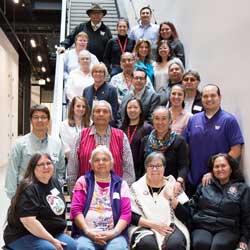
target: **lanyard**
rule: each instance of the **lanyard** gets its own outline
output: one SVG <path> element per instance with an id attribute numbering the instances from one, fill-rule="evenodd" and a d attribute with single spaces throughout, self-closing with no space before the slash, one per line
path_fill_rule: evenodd
<path id="1" fill-rule="evenodd" d="M 128 37 L 126 37 L 126 39 L 124 43 L 124 44 L 123 48 L 120 40 L 118 36 L 118 43 L 120 47 L 122 54 L 124 53 L 127 45 Z"/>
<path id="2" fill-rule="evenodd" d="M 128 126 L 127 136 L 128 136 L 129 143 L 131 144 L 132 141 L 137 129 L 137 125 L 134 129 L 132 134 L 131 136 L 130 130 L 130 126 Z"/>

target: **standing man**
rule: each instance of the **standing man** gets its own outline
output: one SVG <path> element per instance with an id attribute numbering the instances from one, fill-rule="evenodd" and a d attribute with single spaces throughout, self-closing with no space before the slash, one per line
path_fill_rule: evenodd
<path id="1" fill-rule="evenodd" d="M 132 28 L 130 33 L 129 37 L 134 40 L 145 39 L 149 40 L 151 44 L 153 50 L 156 50 L 157 44 L 159 26 L 156 24 L 151 23 L 152 13 L 152 11 L 150 7 L 148 6 L 144 6 L 146 7 L 142 7 L 140 11 L 140 23 Z"/>
<path id="2" fill-rule="evenodd" d="M 202 91 L 202 103 L 205 111 L 196 114 L 191 118 L 184 132 L 184 135 L 189 145 L 190 153 L 190 159 L 191 163 L 190 170 L 188 177 L 188 188 L 189 194 L 194 193 L 197 186 L 202 180 L 203 184 L 208 184 L 211 178 L 211 174 L 208 168 L 208 161 L 210 157 L 218 153 L 227 153 L 237 160 L 240 156 L 244 142 L 242 134 L 236 118 L 231 114 L 221 109 L 221 96 L 219 87 L 213 84 L 207 84 Z"/>
<path id="3" fill-rule="evenodd" d="M 124 96 L 121 103 L 120 112 L 121 119 L 123 120 L 125 116 L 125 108 L 128 101 L 133 96 L 141 100 L 143 109 L 143 115 L 145 120 L 151 123 L 152 123 L 152 114 L 154 109 L 159 105 L 160 105 L 160 96 L 151 88 L 146 85 L 147 73 L 142 69 L 139 68 L 133 71 L 132 80 L 133 89 L 131 92 Z"/>
<path id="4" fill-rule="evenodd" d="M 40 105 L 34 105 L 30 111 L 30 119 L 32 127 L 32 132 L 25 135 L 19 138 L 14 146 L 11 151 L 6 175 L 5 186 L 5 190 L 8 197 L 11 198 L 14 196 L 17 186 L 23 177 L 27 167 L 28 163 L 32 156 L 36 153 L 48 153 L 51 157 L 55 168 L 55 172 L 56 176 L 62 184 L 64 178 L 65 172 L 65 168 L 64 153 L 62 145 L 60 140 L 52 137 L 47 134 L 49 124 L 50 120 L 50 114 L 49 110 L 46 106 Z M 45 165 L 44 167 L 46 172 Z"/>
<path id="5" fill-rule="evenodd" d="M 89 43 L 88 44 L 87 49 L 97 57 L 99 61 L 103 61 L 103 56 L 107 42 L 112 38 L 112 35 L 110 29 L 102 22 L 102 18 L 107 14 L 107 10 L 102 8 L 101 6 L 95 3 L 93 3 L 91 8 L 86 11 L 87 15 L 91 18 L 90 19 L 89 21 L 85 23 L 81 23 L 77 26 L 73 30 L 70 35 L 68 35 L 64 41 L 60 43 L 66 50 L 68 48 L 74 43 L 75 37 L 78 33 L 83 31 L 83 32 L 87 33 L 89 39 Z M 64 50 L 60 47 L 57 51 L 61 52 Z"/>

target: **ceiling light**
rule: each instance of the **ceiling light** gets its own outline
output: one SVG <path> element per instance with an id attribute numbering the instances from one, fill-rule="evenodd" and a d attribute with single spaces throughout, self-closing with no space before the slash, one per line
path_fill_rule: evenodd
<path id="1" fill-rule="evenodd" d="M 42 67 L 41 68 L 42 72 L 46 72 L 46 68 L 44 66 Z"/>
<path id="2" fill-rule="evenodd" d="M 15 4 L 18 4 L 19 2 L 19 0 L 13 0 Z"/>
<path id="3" fill-rule="evenodd" d="M 38 62 L 42 62 L 42 58 L 39 54 L 37 57 Z"/>
<path id="4" fill-rule="evenodd" d="M 31 45 L 34 49 L 36 47 L 36 43 L 34 39 L 31 39 L 30 42 Z"/>
<path id="5" fill-rule="evenodd" d="M 45 85 L 46 83 L 44 79 L 39 79 L 38 82 L 39 85 Z"/>
<path id="6" fill-rule="evenodd" d="M 50 82 L 51 81 L 49 77 L 47 77 L 46 80 L 48 82 Z"/>

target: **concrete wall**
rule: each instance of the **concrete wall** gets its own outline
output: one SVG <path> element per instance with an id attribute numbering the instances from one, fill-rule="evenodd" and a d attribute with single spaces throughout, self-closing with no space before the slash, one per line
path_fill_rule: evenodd
<path id="1" fill-rule="evenodd" d="M 194 0 L 185 1 L 181 0 L 160 0 L 143 1 L 137 0 L 133 2 L 138 14 L 142 6 L 149 4 L 154 10 L 154 14 L 159 23 L 166 20 L 174 22 L 185 47 L 187 58 L 187 68 L 197 69 L 200 72 L 202 79 L 201 85 L 208 83 L 217 83 L 221 88 L 223 97 L 223 101 L 222 105 L 224 109 L 235 114 L 239 122 L 243 132 L 245 140 L 245 144 L 243 158 L 243 168 L 249 184 L 250 182 L 250 156 L 248 153 L 250 150 L 250 118 L 249 114 L 250 100 L 249 96 L 250 94 L 249 66 L 250 58 L 250 32 L 249 34 L 250 18 L 249 12 L 250 6 L 250 0 L 242 0 L 239 2 L 231 0 L 206 0 L 202 1 Z M 130 1 L 127 0 L 125 5 L 131 17 L 132 11 L 130 5 Z M 131 23 L 134 23 L 134 17 L 131 18 Z"/>
<path id="2" fill-rule="evenodd" d="M 0 134 L 1 141 L 0 146 L 0 167 L 6 164 L 8 157 L 8 152 L 9 154 L 11 144 L 17 136 L 17 126 L 18 104 L 18 55 L 1 29 L 0 30 L 0 56 L 1 60 L 0 75 L 0 122 L 1 125 Z"/>

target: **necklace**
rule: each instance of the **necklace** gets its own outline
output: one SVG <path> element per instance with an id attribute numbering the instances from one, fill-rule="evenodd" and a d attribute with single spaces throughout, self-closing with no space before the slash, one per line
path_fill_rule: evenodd
<path id="1" fill-rule="evenodd" d="M 149 185 L 148 186 L 150 190 L 150 192 L 153 198 L 155 204 L 156 203 L 157 203 L 158 198 L 160 193 L 163 189 L 165 187 L 165 183 L 162 187 L 158 188 L 154 188 Z"/>

